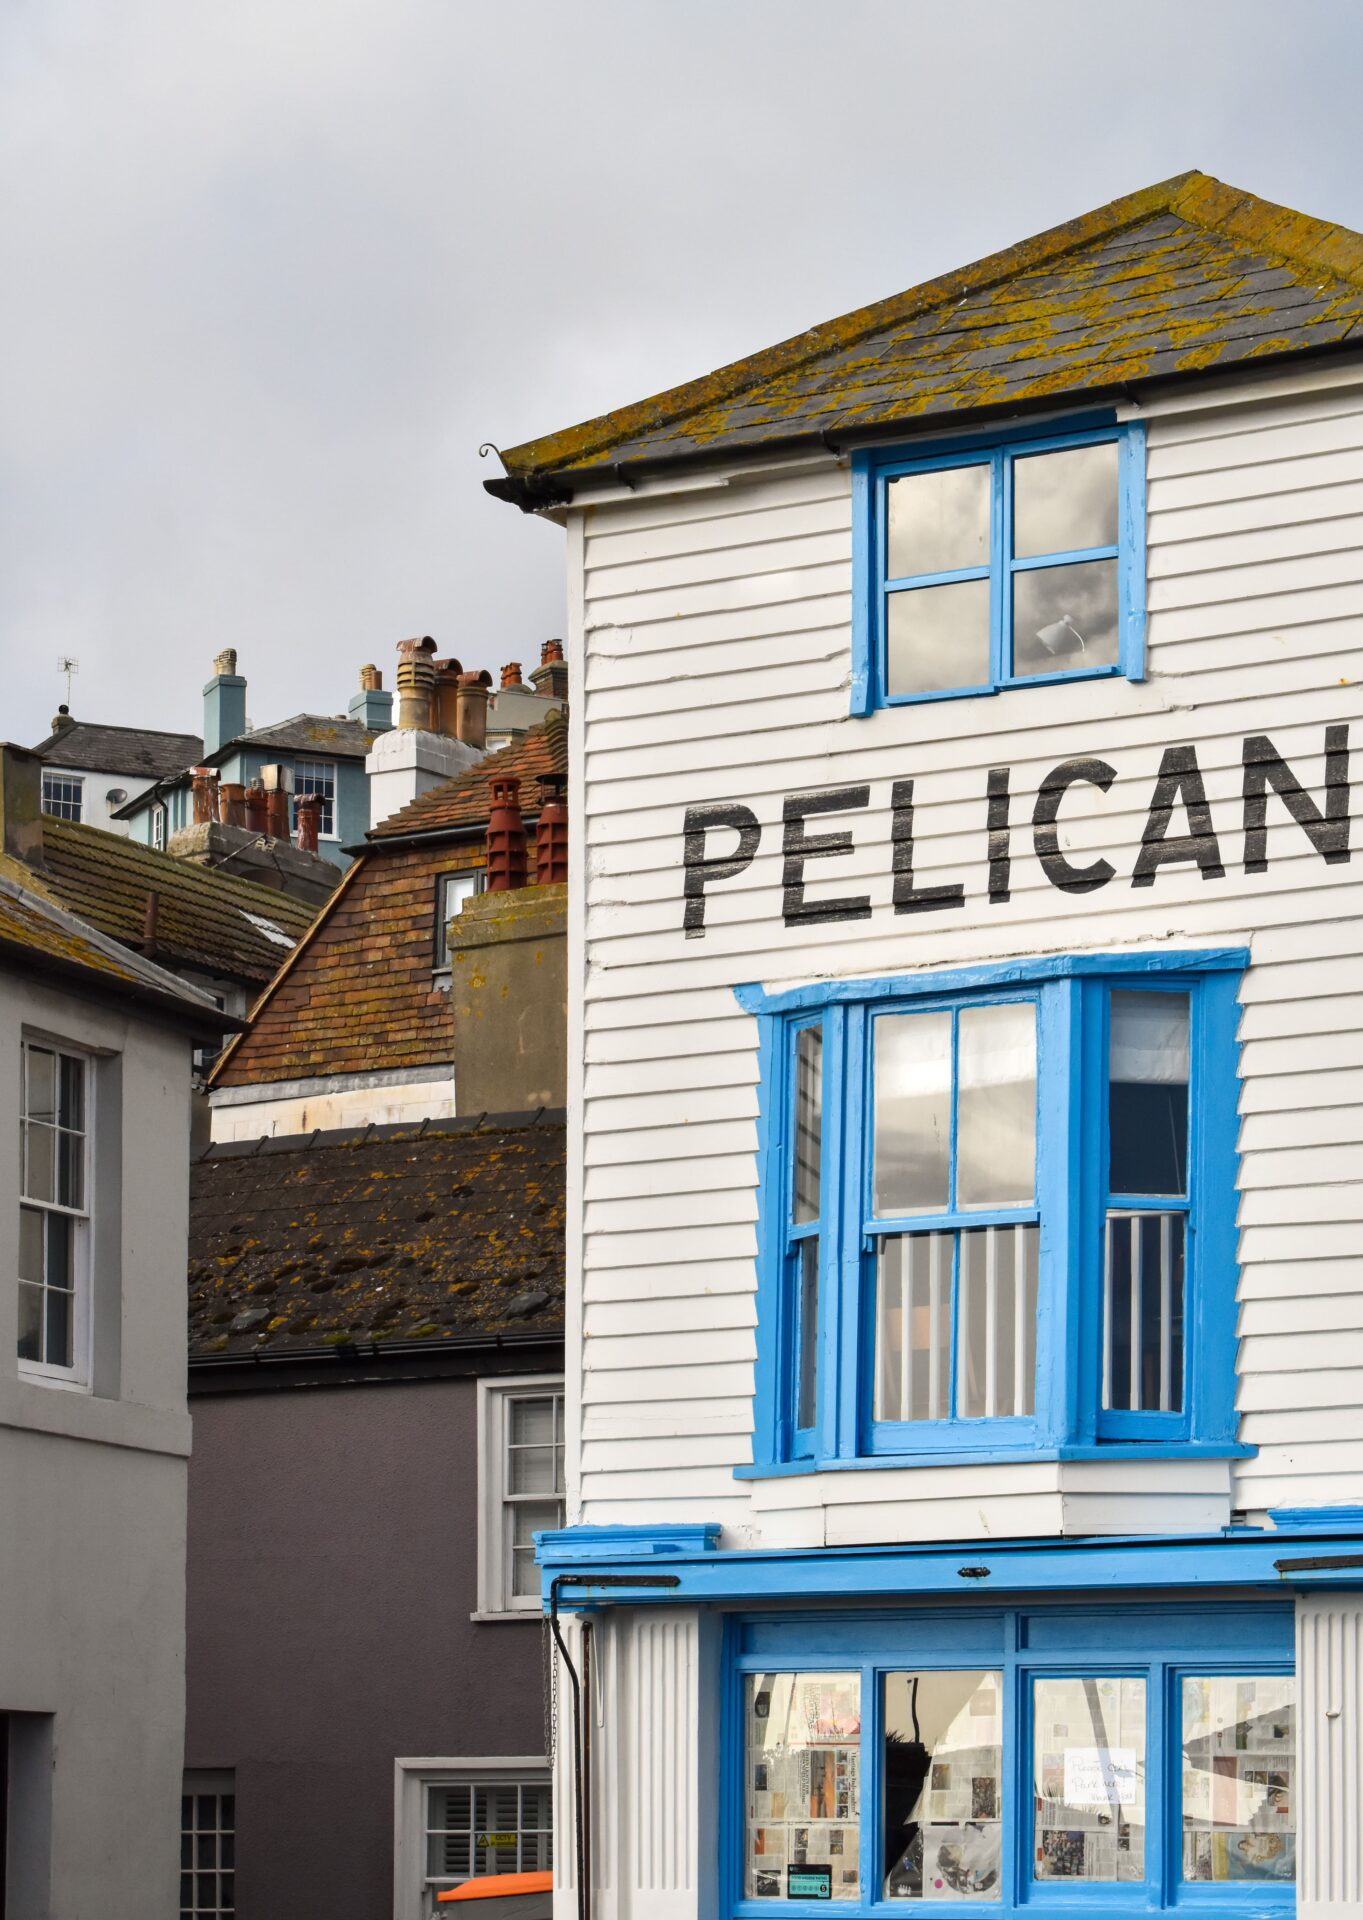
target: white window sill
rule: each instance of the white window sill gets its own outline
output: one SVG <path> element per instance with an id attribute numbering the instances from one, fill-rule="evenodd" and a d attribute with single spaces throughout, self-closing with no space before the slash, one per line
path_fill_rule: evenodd
<path id="1" fill-rule="evenodd" d="M 531 1608 L 497 1611 L 473 1611 L 469 1617 L 471 1622 L 483 1624 L 514 1622 L 527 1623 L 536 1623 L 544 1618 L 541 1608 L 537 1607 Z"/>
<path id="2" fill-rule="evenodd" d="M 19 1360 L 18 1365 L 19 1377 L 28 1383 L 51 1389 L 88 1395 L 92 1391 L 90 1383 L 71 1373 L 47 1368 L 40 1364 Z"/>

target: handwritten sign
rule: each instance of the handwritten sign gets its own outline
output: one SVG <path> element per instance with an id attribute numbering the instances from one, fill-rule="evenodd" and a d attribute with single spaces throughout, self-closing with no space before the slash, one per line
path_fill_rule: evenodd
<path id="1" fill-rule="evenodd" d="M 1063 1797 L 1065 1803 L 1074 1808 L 1097 1809 L 1135 1804 L 1137 1797 L 1136 1750 L 1127 1748 L 1070 1748 L 1065 1751 Z"/>

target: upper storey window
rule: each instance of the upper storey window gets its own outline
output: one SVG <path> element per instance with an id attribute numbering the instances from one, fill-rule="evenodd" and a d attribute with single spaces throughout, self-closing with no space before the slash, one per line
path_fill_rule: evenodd
<path id="1" fill-rule="evenodd" d="M 1140 428 L 1110 426 L 1042 438 L 966 444 L 928 456 L 870 452 L 855 457 L 855 584 L 853 712 L 865 713 L 875 706 L 999 691 L 1049 680 L 1143 673 L 1144 449 Z"/>

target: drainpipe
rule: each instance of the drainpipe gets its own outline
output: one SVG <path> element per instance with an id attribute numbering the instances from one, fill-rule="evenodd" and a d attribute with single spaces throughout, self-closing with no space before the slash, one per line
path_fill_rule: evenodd
<path id="1" fill-rule="evenodd" d="M 560 1590 L 567 1585 L 595 1588 L 676 1588 L 681 1584 L 679 1575 L 640 1574 L 560 1573 L 550 1580 L 549 1617 L 552 1636 L 569 1675 L 573 1704 L 573 1759 L 575 1868 L 578 1920 L 590 1920 L 591 1905 L 587 1874 L 591 1858 L 586 1834 L 590 1817 L 590 1782 L 584 1766 L 584 1734 L 582 1685 L 560 1631 L 558 1614 Z"/>

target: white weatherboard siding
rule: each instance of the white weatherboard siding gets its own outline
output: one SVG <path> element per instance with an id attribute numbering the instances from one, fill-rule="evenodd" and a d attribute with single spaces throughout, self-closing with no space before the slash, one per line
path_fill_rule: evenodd
<path id="1" fill-rule="evenodd" d="M 783 1544 L 1074 1531 L 1216 1525 L 1234 1508 L 1363 1501 L 1363 1274 L 1355 1245 L 1363 1176 L 1363 858 L 1328 867 L 1270 794 L 1267 873 L 1243 871 L 1242 737 L 1266 731 L 1309 791 L 1322 798 L 1325 725 L 1352 721 L 1355 818 L 1363 801 L 1363 390 L 1322 388 L 1272 399 L 1248 386 L 1148 418 L 1148 678 L 1036 687 L 849 718 L 852 520 L 848 470 L 831 457 L 599 504 L 570 515 L 577 659 L 574 821 L 585 842 L 585 972 L 574 1004 L 573 1054 L 583 1116 L 568 1252 L 584 1359 L 570 1386 L 581 1419 L 573 1517 L 588 1522 L 722 1520 L 728 1541 Z M 991 1469 L 984 1489 L 970 1467 L 817 1476 L 783 1487 L 734 1481 L 731 1467 L 751 1458 L 756 1222 L 757 1034 L 731 987 L 865 977 L 1049 951 L 1151 944 L 1250 946 L 1242 1001 L 1240 1432 L 1259 1454 L 1228 1469 L 1170 1463 L 1155 1482 L 1027 1464 Z M 808 899 L 869 892 L 870 920 L 788 929 L 781 922 L 781 806 L 785 794 L 869 781 L 871 807 L 811 824 L 853 831 L 853 855 L 807 866 Z M 1226 878 L 1207 882 L 1191 864 L 1164 868 L 1146 889 L 1129 882 L 1163 748 L 1194 744 L 1220 838 Z M 764 832 L 753 866 L 707 891 L 705 938 L 682 937 L 682 819 L 687 805 L 731 801 L 754 808 Z M 1118 874 L 1101 892 L 1072 897 L 1049 885 L 1031 848 L 1031 809 L 1039 781 L 1061 758 L 1106 758 L 1118 771 L 1110 792 L 1072 787 L 1062 810 L 1061 847 L 1080 862 L 1106 853 Z M 891 908 L 890 784 L 915 779 L 916 884 L 964 880 L 964 908 L 897 918 Z M 986 770 L 1012 768 L 1012 900 L 991 907 L 985 889 Z"/>

